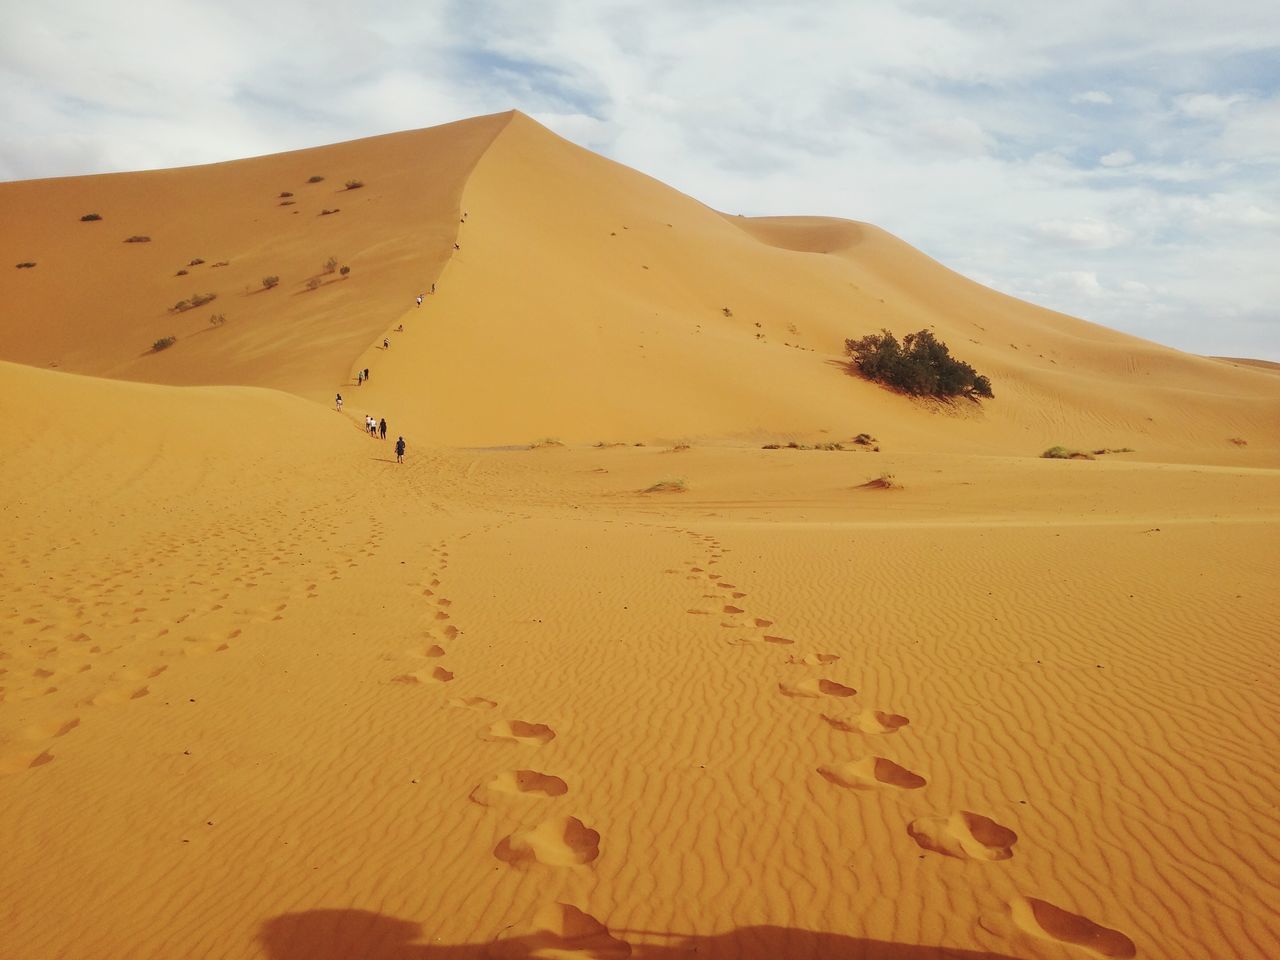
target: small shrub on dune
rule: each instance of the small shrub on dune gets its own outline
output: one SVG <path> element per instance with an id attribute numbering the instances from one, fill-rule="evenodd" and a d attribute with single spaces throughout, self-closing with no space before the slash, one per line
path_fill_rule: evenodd
<path id="1" fill-rule="evenodd" d="M 271 289 L 278 285 L 280 281 L 278 276 L 272 275 L 263 278 L 261 282 L 264 289 Z"/>
<path id="2" fill-rule="evenodd" d="M 644 493 L 681 493 L 687 491 L 687 482 L 682 478 L 678 478 L 660 481 L 641 491 Z"/>
<path id="3" fill-rule="evenodd" d="M 147 243 L 151 241 L 150 236 L 140 235 L 135 235 L 127 238 L 122 242 L 129 243 Z"/>
<path id="4" fill-rule="evenodd" d="M 308 184 L 312 184 L 322 182 L 325 178 L 319 175 L 314 175 L 309 177 L 307 181 Z"/>
<path id="5" fill-rule="evenodd" d="M 340 275 L 344 277 L 348 275 L 351 271 L 350 267 L 344 264 L 339 271 Z"/>
<path id="6" fill-rule="evenodd" d="M 284 206 L 294 205 L 297 202 L 293 200 L 282 200 L 279 205 Z"/>
<path id="7" fill-rule="evenodd" d="M 319 288 L 323 284 L 319 277 L 311 277 L 306 282 L 306 286 L 308 290 L 313 291 Z"/>
<path id="8" fill-rule="evenodd" d="M 530 449 L 539 449 L 553 447 L 560 447 L 565 446 L 560 439 L 552 437 L 545 437 L 537 440 L 530 444 Z"/>
<path id="9" fill-rule="evenodd" d="M 364 186 L 364 182 L 358 179 L 352 179 L 345 182 L 345 190 L 353 190 L 362 188 Z"/>
<path id="10" fill-rule="evenodd" d="M 211 265 L 211 269 L 213 268 L 224 267 L 229 265 L 229 261 L 223 260 L 225 261 L 218 261 Z"/>
<path id="11" fill-rule="evenodd" d="M 320 211 L 319 216 L 325 216 L 335 214 L 341 211 L 339 208 L 329 209 L 325 208 Z"/>
<path id="12" fill-rule="evenodd" d="M 1240 447 L 1248 446 L 1247 440 L 1239 437 L 1229 438 L 1228 442 Z"/>
<path id="13" fill-rule="evenodd" d="M 28 269 L 33 268 L 37 265 L 36 262 L 31 262 L 21 262 L 15 265 L 17 269 Z"/>
<path id="14" fill-rule="evenodd" d="M 211 302 L 216 299 L 217 294 L 212 292 L 201 294 L 193 294 L 191 298 L 180 301 L 170 308 L 171 312 L 184 312 Z"/>
<path id="15" fill-rule="evenodd" d="M 867 433 L 860 433 L 853 438 L 852 442 L 857 445 L 864 446 L 870 446 L 877 443 L 876 439 Z"/>
<path id="16" fill-rule="evenodd" d="M 188 266 L 191 267 L 201 265 L 205 263 L 204 258 L 196 257 L 189 261 Z"/>
<path id="17" fill-rule="evenodd" d="M 339 262 L 337 258 L 332 256 L 323 263 L 323 272 L 326 274 L 332 274 L 336 271 Z"/>
<path id="18" fill-rule="evenodd" d="M 881 475 L 859 486 L 861 489 L 884 490 L 902 490 L 901 484 L 897 482 L 893 474 L 887 473 L 882 473 Z"/>
<path id="19" fill-rule="evenodd" d="M 1041 456 L 1042 458 L 1057 459 L 1071 459 L 1094 460 L 1094 456 L 1086 452 L 1065 447 L 1060 445 L 1056 445 L 1044 451 Z"/>
<path id="20" fill-rule="evenodd" d="M 169 348 L 176 343 L 176 337 L 172 335 L 155 340 L 152 346 L 152 351 L 157 353 Z"/>
<path id="21" fill-rule="evenodd" d="M 294 196 L 293 192 L 287 191 L 283 191 L 279 194 L 279 198 L 283 199 L 286 198 L 290 198 Z"/>
<path id="22" fill-rule="evenodd" d="M 961 396 L 973 399 L 993 397 L 990 380 L 976 372 L 972 366 L 951 356 L 947 344 L 938 340 L 928 329 L 904 336 L 901 344 L 887 328 L 879 335 L 870 335 L 857 340 L 847 339 L 845 344 L 852 368 L 862 376 L 908 395 L 948 399 Z"/>
<path id="23" fill-rule="evenodd" d="M 80 217 L 80 222 L 87 222 L 100 221 L 103 219 L 101 215 L 97 213 L 89 213 Z"/>
<path id="24" fill-rule="evenodd" d="M 184 276 L 189 274 L 189 270 L 185 269 L 180 269 L 176 271 L 175 276 Z"/>
<path id="25" fill-rule="evenodd" d="M 221 327 L 225 322 L 225 316 L 219 313 L 211 315 L 210 320 L 210 325 L 213 327 Z"/>

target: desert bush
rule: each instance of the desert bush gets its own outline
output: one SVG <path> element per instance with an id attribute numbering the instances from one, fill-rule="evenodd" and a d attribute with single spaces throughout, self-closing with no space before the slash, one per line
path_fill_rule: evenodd
<path id="1" fill-rule="evenodd" d="M 171 312 L 183 312 L 203 305 L 213 301 L 217 297 L 217 293 L 193 294 L 191 298 L 182 300 L 177 303 L 171 308 Z"/>
<path id="2" fill-rule="evenodd" d="M 313 276 L 306 281 L 306 286 L 308 290 L 316 290 L 323 284 L 319 277 L 315 277 Z"/>
<path id="3" fill-rule="evenodd" d="M 210 320 L 210 325 L 213 327 L 221 327 L 225 322 L 225 316 L 219 313 L 211 315 Z"/>
<path id="4" fill-rule="evenodd" d="M 307 181 L 308 184 L 312 184 L 322 182 L 325 178 L 319 175 L 314 175 L 309 177 Z"/>
<path id="5" fill-rule="evenodd" d="M 293 200 L 282 200 L 279 205 L 284 206 L 294 205 L 297 202 Z"/>
<path id="6" fill-rule="evenodd" d="M 343 265 L 339 271 L 340 275 L 345 277 L 350 273 L 351 269 L 348 265 Z"/>
<path id="7" fill-rule="evenodd" d="M 338 266 L 338 262 L 337 258 L 332 256 L 326 260 L 323 265 L 323 272 L 326 274 L 333 274 L 336 270 Z"/>
<path id="8" fill-rule="evenodd" d="M 852 439 L 852 443 L 862 446 L 869 446 L 877 442 L 875 438 L 866 433 L 860 433 Z"/>
<path id="9" fill-rule="evenodd" d="M 1042 458 L 1059 459 L 1078 459 L 1093 460 L 1094 456 L 1083 451 L 1072 449 L 1060 445 L 1056 445 L 1044 451 L 1041 455 Z"/>
<path id="10" fill-rule="evenodd" d="M 319 215 L 324 216 L 334 214 L 340 212 L 339 208 L 330 209 L 322 209 Z"/>
<path id="11" fill-rule="evenodd" d="M 361 188 L 364 186 L 364 181 L 357 179 L 352 179 L 345 182 L 345 189 L 349 190 L 353 190 Z"/>
<path id="12" fill-rule="evenodd" d="M 723 315 L 727 318 L 734 316 L 733 315 L 731 308 L 727 307 L 727 306 L 722 308 Z"/>
<path id="13" fill-rule="evenodd" d="M 290 198 L 294 196 L 293 192 L 286 191 L 282 191 L 279 195 L 280 198 Z"/>
<path id="14" fill-rule="evenodd" d="M 80 221 L 85 222 L 99 221 L 103 219 L 101 215 L 97 213 L 91 213 L 81 216 Z"/>
<path id="15" fill-rule="evenodd" d="M 782 444 L 776 443 L 770 443 L 762 446 L 762 449 L 769 450 L 774 450 L 781 449 Z"/>
<path id="16" fill-rule="evenodd" d="M 21 269 L 25 269 L 34 268 L 37 264 L 34 262 L 23 262 L 16 264 L 16 268 Z"/>
<path id="17" fill-rule="evenodd" d="M 174 276 L 181 276 L 188 275 L 189 271 L 186 268 L 177 270 Z"/>
<path id="18" fill-rule="evenodd" d="M 223 267 L 229 265 L 229 261 L 224 260 L 224 261 L 215 262 L 215 263 L 211 265 L 211 270 L 212 268 Z"/>
<path id="19" fill-rule="evenodd" d="M 188 266 L 196 266 L 204 264 L 205 260 L 202 258 L 196 257 L 189 261 Z"/>
<path id="20" fill-rule="evenodd" d="M 1093 450 L 1092 454 L 1096 456 L 1111 454 L 1135 452 L 1133 448 L 1126 448 L 1102 448 Z"/>
<path id="21" fill-rule="evenodd" d="M 140 235 L 133 235 L 124 240 L 125 243 L 146 243 L 151 241 L 150 236 Z"/>
<path id="22" fill-rule="evenodd" d="M 1234 445 L 1242 447 L 1247 446 L 1248 442 L 1243 438 L 1237 437 L 1229 438 L 1228 442 Z"/>
<path id="23" fill-rule="evenodd" d="M 860 486 L 864 489 L 898 490 L 902 489 L 902 485 L 896 481 L 895 476 L 890 473 L 882 473 L 878 477 L 868 481 Z"/>
<path id="24" fill-rule="evenodd" d="M 279 277 L 273 275 L 271 276 L 267 276 L 262 279 L 262 287 L 265 289 L 270 289 L 279 284 Z"/>
<path id="25" fill-rule="evenodd" d="M 687 482 L 682 478 L 676 478 L 660 481 L 643 490 L 644 493 L 677 492 L 687 492 Z"/>
<path id="26" fill-rule="evenodd" d="M 176 343 L 176 337 L 171 335 L 154 341 L 152 348 L 152 352 L 159 352 L 168 348 Z"/>
<path id="27" fill-rule="evenodd" d="M 564 446 L 563 441 L 554 437 L 545 437 L 537 440 L 530 444 L 530 449 L 537 449 L 551 447 L 557 447 Z"/>
<path id="28" fill-rule="evenodd" d="M 852 367 L 864 377 L 909 395 L 934 397 L 944 399 L 959 396 L 993 398 L 990 380 L 976 372 L 972 366 L 951 356 L 946 343 L 939 341 L 928 329 L 904 336 L 901 345 L 893 334 L 886 329 L 879 335 L 870 335 L 857 340 L 847 339 L 845 343 Z"/>

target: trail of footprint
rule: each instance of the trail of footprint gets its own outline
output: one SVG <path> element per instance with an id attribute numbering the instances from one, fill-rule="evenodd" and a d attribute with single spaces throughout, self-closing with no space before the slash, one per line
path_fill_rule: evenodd
<path id="1" fill-rule="evenodd" d="M 871 734 L 893 734 L 911 722 L 905 716 L 867 708 L 856 714 L 822 714 L 822 719 L 832 727 L 843 732 L 859 732 Z"/>
<path id="2" fill-rule="evenodd" d="M 486 710 L 496 708 L 497 702 L 487 698 L 478 696 L 470 696 L 450 699 L 449 703 L 454 706 L 475 709 Z"/>
<path id="3" fill-rule="evenodd" d="M 495 800 L 497 795 L 550 798 L 562 796 L 568 793 L 567 783 L 560 777 L 528 769 L 520 769 L 501 773 L 491 780 L 474 788 L 468 798 L 482 806 L 490 806 Z"/>
<path id="4" fill-rule="evenodd" d="M 520 720 L 502 720 L 494 723 L 480 736 L 483 740 L 495 742 L 511 742 L 535 745 L 545 745 L 557 736 L 552 728 L 543 723 L 532 723 Z"/>
<path id="5" fill-rule="evenodd" d="M 437 665 L 430 672 L 420 671 L 401 674 L 391 678 L 391 682 L 402 684 L 439 683 L 448 683 L 454 679 L 455 674 Z"/>
<path id="6" fill-rule="evenodd" d="M 1010 906 L 1014 921 L 1023 931 L 1039 938 L 1078 946 L 1097 956 L 1105 958 L 1133 958 L 1137 952 L 1136 946 L 1131 939 L 1120 931 L 1102 926 L 1087 918 L 1036 898 L 1017 898 Z"/>
<path id="7" fill-rule="evenodd" d="M 500 841 L 493 851 L 496 858 L 513 866 L 522 866 L 534 861 L 549 866 L 577 866 L 593 862 L 599 855 L 600 834 L 575 817 L 557 817 L 542 822 L 530 830 L 517 831 Z"/>
<path id="8" fill-rule="evenodd" d="M 991 862 L 1010 859 L 1013 855 L 1012 848 L 1019 838 L 1014 831 L 985 816 L 968 811 L 957 811 L 946 817 L 918 818 L 907 825 L 907 832 L 921 848 L 959 859 L 968 859 Z"/>
<path id="9" fill-rule="evenodd" d="M 541 908 L 529 924 L 503 930 L 487 953 L 496 960 L 528 960 L 532 958 L 559 958 L 565 960 L 623 960 L 631 956 L 631 947 L 626 942 L 611 935 L 607 927 L 594 917 L 567 903 L 555 902 Z"/>
<path id="10" fill-rule="evenodd" d="M 787 664 L 798 665 L 815 666 L 828 665 L 837 661 L 840 659 L 839 655 L 822 653 L 814 653 L 799 657 L 793 654 L 787 658 Z"/>
<path id="11" fill-rule="evenodd" d="M 877 756 L 869 756 L 855 761 L 820 766 L 817 771 L 827 780 L 838 786 L 850 789 L 873 789 L 887 786 L 903 789 L 919 789 L 926 785 L 926 779 L 885 758 Z"/>

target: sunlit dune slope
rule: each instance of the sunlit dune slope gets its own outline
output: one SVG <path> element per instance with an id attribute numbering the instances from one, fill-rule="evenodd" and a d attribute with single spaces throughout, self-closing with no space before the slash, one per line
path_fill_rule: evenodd
<path id="1" fill-rule="evenodd" d="M 353 357 L 383 331 L 387 320 L 433 281 L 453 244 L 461 185 L 506 115 L 468 120 L 439 127 L 270 156 L 190 168 L 0 184 L 0 331 L 0 359 L 103 376 L 163 383 L 270 385 L 314 398 L 332 397 L 333 387 L 347 377 Z M 217 299 L 181 313 L 172 309 L 178 302 L 213 292 Z M 160 355 L 150 352 L 154 340 L 176 335 L 177 345 Z M 329 257 L 351 268 L 347 276 L 323 271 Z M 277 288 L 263 289 L 266 276 L 279 277 Z M 88 213 L 101 215 L 100 221 L 81 222 Z M 149 242 L 125 242 L 133 236 L 150 237 Z M 214 314 L 226 318 L 220 326 L 210 324 Z M 347 190 L 354 179 L 364 187 Z"/>
<path id="2" fill-rule="evenodd" d="M 1266 445 L 1280 419 L 1280 388 L 1263 373 L 1188 355 L 1018 301 L 965 279 L 876 227 L 826 218 L 728 218 L 650 178 L 571 145 L 517 113 L 481 158 L 461 201 L 469 215 L 437 296 L 386 355 L 371 351 L 361 363 L 379 371 L 365 403 L 394 408 L 416 430 L 448 443 L 501 443 L 551 434 L 579 440 L 657 435 L 754 437 L 776 433 L 838 437 L 869 429 L 913 446 L 1028 453 L 1053 443 L 1136 447 L 1170 458 L 1234 458 L 1240 453 L 1226 441 L 1237 434 Z M 948 416 L 845 375 L 843 340 L 888 328 L 901 335 L 928 326 L 995 382 L 997 399 L 981 409 L 962 403 Z"/>

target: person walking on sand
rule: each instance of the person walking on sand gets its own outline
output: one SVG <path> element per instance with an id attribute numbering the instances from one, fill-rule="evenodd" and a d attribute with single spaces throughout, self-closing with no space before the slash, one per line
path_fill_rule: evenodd
<path id="1" fill-rule="evenodd" d="M 365 368 L 363 371 L 363 377 L 364 381 L 368 381 L 370 374 L 369 368 Z"/>
<path id="2" fill-rule="evenodd" d="M 389 338 L 384 337 L 383 345 L 385 350 L 389 350 Z"/>
<path id="3" fill-rule="evenodd" d="M 380 439 L 385 440 L 387 432 L 387 423 L 384 417 L 379 420 L 379 427 Z"/>
<path id="4" fill-rule="evenodd" d="M 343 399 L 341 393 L 336 393 L 336 408 L 338 412 L 341 412 L 343 404 Z"/>
<path id="5" fill-rule="evenodd" d="M 357 386 L 362 385 L 364 378 L 363 371 L 357 371 Z"/>
<path id="6" fill-rule="evenodd" d="M 421 307 L 423 300 L 423 295 L 419 294 L 416 298 L 417 307 Z"/>
<path id="7" fill-rule="evenodd" d="M 430 292 L 433 296 L 434 295 L 436 291 L 436 285 L 433 281 L 430 288 Z"/>
<path id="8" fill-rule="evenodd" d="M 405 441 L 402 435 L 397 440 L 395 447 L 396 457 L 396 463 L 404 463 L 403 459 L 406 447 Z"/>

